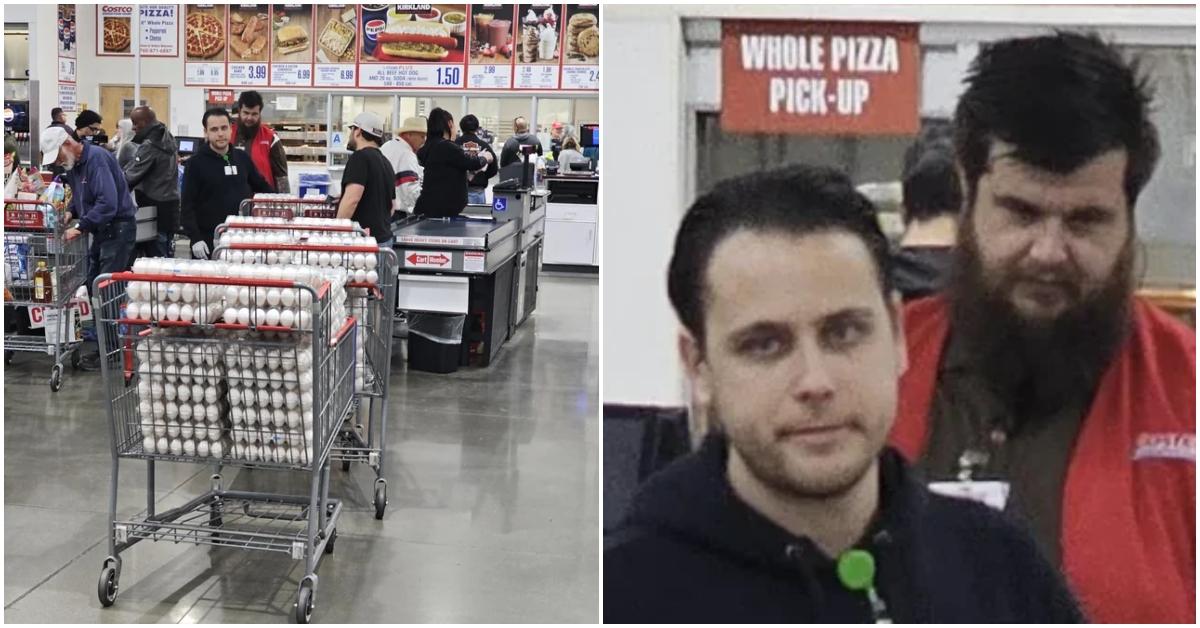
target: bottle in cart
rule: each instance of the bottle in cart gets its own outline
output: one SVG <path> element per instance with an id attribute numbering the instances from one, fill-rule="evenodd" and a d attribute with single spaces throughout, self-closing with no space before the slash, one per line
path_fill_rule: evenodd
<path id="1" fill-rule="evenodd" d="M 52 274 L 44 260 L 39 260 L 34 275 L 34 302 L 48 303 L 53 301 L 53 279 Z"/>

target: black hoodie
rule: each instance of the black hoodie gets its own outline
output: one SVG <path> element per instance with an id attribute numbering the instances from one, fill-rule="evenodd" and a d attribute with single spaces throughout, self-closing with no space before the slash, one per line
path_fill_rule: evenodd
<path id="1" fill-rule="evenodd" d="M 228 163 L 237 167 L 237 174 L 225 175 L 226 158 L 212 150 L 207 142 L 202 142 L 196 152 L 188 160 L 185 168 L 180 209 L 181 222 L 191 242 L 205 241 L 212 250 L 215 228 L 222 223 L 227 216 L 238 214 L 240 203 L 255 193 L 273 191 L 254 166 L 249 155 L 241 149 L 229 147 Z"/>
<path id="2" fill-rule="evenodd" d="M 726 444 L 720 437 L 710 437 L 698 452 L 681 459 L 648 481 L 635 499 L 629 515 L 604 557 L 604 623 L 872 623 L 874 616 L 866 595 L 842 587 L 833 562 L 809 539 L 796 537 L 766 519 L 735 496 L 725 476 Z M 881 456 L 881 508 L 874 524 L 856 547 L 871 552 L 877 564 L 875 587 L 894 622 L 990 623 L 995 622 L 1078 622 L 1084 619 L 1060 575 L 1039 555 L 1032 540 L 998 513 L 980 504 L 934 495 L 912 478 L 897 453 L 887 449 Z"/>

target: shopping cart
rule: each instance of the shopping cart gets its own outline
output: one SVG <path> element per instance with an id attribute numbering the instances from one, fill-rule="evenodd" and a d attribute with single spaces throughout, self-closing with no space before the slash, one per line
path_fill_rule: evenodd
<path id="1" fill-rule="evenodd" d="M 354 393 L 356 322 L 353 317 L 336 320 L 328 280 L 317 290 L 301 282 L 125 272 L 98 276 L 94 293 L 113 455 L 109 501 L 108 555 L 104 560 L 98 586 L 99 601 L 106 607 L 115 603 L 122 565 L 120 554 L 143 539 L 277 552 L 305 562 L 294 611 L 295 621 L 306 624 L 311 618 L 318 581 L 315 573 L 321 553 L 333 553 L 342 502 L 329 497 L 330 452 L 340 426 L 357 409 Z M 180 506 L 160 513 L 155 510 L 155 463 L 161 461 L 215 465 L 210 490 Z M 218 312 L 231 286 L 256 301 L 259 291 L 286 293 L 304 322 L 293 326 L 269 325 L 252 318 L 246 323 L 223 322 Z M 221 465 L 311 473 L 308 496 L 230 490 L 222 487 Z M 117 518 L 119 464 L 122 458 L 147 461 L 147 511 L 131 518 Z M 182 302 L 189 304 L 192 321 L 176 320 L 172 308 Z M 139 293 L 131 305 L 129 294 Z"/>
<path id="2" fill-rule="evenodd" d="M 87 259 L 87 239 L 83 237 L 67 238 L 63 222 L 54 218 L 54 207 L 39 201 L 6 199 L 4 211 L 4 255 L 7 293 L 5 305 L 29 309 L 31 315 L 44 323 L 44 335 L 6 333 L 4 340 L 5 364 L 10 363 L 16 352 L 33 352 L 51 355 L 54 359 L 49 381 L 51 390 L 56 393 L 61 387 L 65 360 L 69 360 L 72 367 L 78 367 L 81 338 L 78 326 L 83 315 L 76 294 L 86 281 Z M 43 292 L 37 289 L 35 276 L 41 263 L 46 266 L 48 276 L 43 278 Z"/>
<path id="3" fill-rule="evenodd" d="M 326 198 L 316 199 L 302 198 L 286 195 L 276 195 L 266 194 L 243 200 L 239 206 L 239 215 L 246 216 L 277 217 L 290 219 L 300 217 L 335 218 L 337 213 L 337 206 L 335 200 Z"/>
<path id="4" fill-rule="evenodd" d="M 237 217 L 230 217 L 222 224 L 217 226 L 214 232 L 214 242 L 219 245 L 225 235 L 235 235 L 245 233 L 273 233 L 299 237 L 312 234 L 329 235 L 368 235 L 368 231 L 355 223 L 349 226 L 315 224 L 311 225 L 296 223 L 288 221 L 276 223 L 260 223 L 241 220 Z"/>
<path id="5" fill-rule="evenodd" d="M 323 256 L 326 264 L 351 269 L 367 255 L 376 260 L 369 266 L 374 273 L 365 281 L 351 281 L 346 284 L 350 304 L 349 313 L 357 320 L 360 339 L 356 388 L 360 409 L 366 413 L 367 425 L 348 420 L 339 434 L 331 455 L 333 460 L 341 460 L 343 471 L 348 471 L 353 462 L 368 464 L 376 473 L 374 495 L 375 517 L 382 520 L 387 506 L 387 482 L 384 474 L 386 443 L 387 402 L 391 365 L 393 312 L 396 298 L 398 259 L 393 249 L 376 245 L 360 246 L 232 243 L 218 245 L 213 253 L 213 260 L 241 263 L 265 262 L 272 259 L 286 263 L 319 266 Z"/>

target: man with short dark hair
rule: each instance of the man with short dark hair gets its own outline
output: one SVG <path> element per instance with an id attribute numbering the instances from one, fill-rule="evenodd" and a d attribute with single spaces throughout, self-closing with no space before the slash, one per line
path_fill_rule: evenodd
<path id="1" fill-rule="evenodd" d="M 71 187 L 72 195 L 69 214 L 78 218 L 78 226 L 67 230 L 66 237 L 70 239 L 88 234 L 93 238 L 89 251 L 87 285 L 90 292 L 95 278 L 101 274 L 127 270 L 136 239 L 136 210 L 124 176 L 112 153 L 88 142 L 77 142 L 62 128 L 55 127 L 44 130 L 40 139 L 43 166 L 59 165 L 64 171 L 64 181 Z M 84 355 L 81 361 L 81 369 L 92 371 L 100 370 L 100 358 L 98 351 Z"/>
<path id="2" fill-rule="evenodd" d="M 500 168 L 522 160 L 521 147 L 526 146 L 536 147 L 534 152 L 539 156 L 543 155 L 543 151 L 540 140 L 530 132 L 529 122 L 523 117 L 518 117 L 513 120 L 514 135 L 507 140 L 503 146 L 500 158 Z"/>
<path id="3" fill-rule="evenodd" d="M 241 202 L 256 193 L 270 192 L 271 188 L 254 167 L 249 154 L 230 145 L 232 118 L 223 108 L 210 108 L 201 119 L 206 139 L 186 163 L 181 201 L 181 222 L 190 240 L 193 258 L 206 259 L 211 255 L 215 228 L 229 216 L 238 214 Z"/>
<path id="4" fill-rule="evenodd" d="M 904 314 L 911 366 L 902 380 L 900 407 L 891 441 L 932 479 L 955 481 L 963 491 L 990 484 L 1007 510 L 1027 522 L 1042 552 L 1063 570 L 1091 620 L 1106 623 L 1193 623 L 1195 619 L 1195 332 L 1133 294 L 1136 242 L 1134 207 L 1160 156 L 1157 132 L 1149 116 L 1151 99 L 1145 80 L 1117 49 L 1094 36 L 1061 32 L 1052 35 L 1000 41 L 985 45 L 970 67 L 955 117 L 954 147 L 965 185 L 965 212 L 959 224 L 957 268 L 944 296 L 913 302 Z"/>
<path id="5" fill-rule="evenodd" d="M 75 129 L 66 123 L 66 116 L 62 107 L 54 107 L 51 111 L 52 122 L 47 128 L 59 127 L 63 129 L 77 141 L 80 141 Z"/>
<path id="6" fill-rule="evenodd" d="M 287 193 L 290 189 L 288 178 L 288 165 L 285 147 L 273 129 L 263 124 L 261 115 L 264 104 L 261 94 L 252 90 L 240 93 L 236 108 L 236 124 L 233 128 L 231 142 L 233 146 L 245 150 L 250 156 L 260 175 L 279 193 Z"/>
<path id="7" fill-rule="evenodd" d="M 98 113 L 92 110 L 86 110 L 77 115 L 75 122 L 75 131 L 80 141 L 84 141 L 101 146 L 107 142 L 107 138 L 101 125 L 102 119 Z"/>
<path id="8" fill-rule="evenodd" d="M 947 148 L 927 149 L 904 175 L 902 183 L 905 230 L 893 259 L 893 274 L 897 287 L 905 301 L 935 294 L 940 290 L 951 269 L 957 224 L 957 216 L 962 204 L 961 186 L 955 167 L 953 153 Z"/>
<path id="9" fill-rule="evenodd" d="M 139 206 L 155 206 L 157 211 L 158 251 L 161 257 L 174 257 L 174 237 L 179 225 L 180 201 L 178 178 L 178 151 L 175 139 L 163 123 L 157 120 L 156 114 L 148 105 L 134 108 L 131 115 L 134 133 L 133 141 L 137 146 L 135 157 L 125 172 L 129 184 L 134 190 Z"/>
<path id="10" fill-rule="evenodd" d="M 339 203 L 337 218 L 351 218 L 367 229 L 381 246 L 390 246 L 393 239 L 390 219 L 396 192 L 395 183 L 395 174 L 389 161 L 379 150 L 384 132 L 382 120 L 377 114 L 364 111 L 358 115 L 350 126 L 349 149 L 353 152 L 345 167 L 342 182 L 342 196 Z"/>
<path id="11" fill-rule="evenodd" d="M 717 427 L 697 452 L 678 460 L 643 486 L 605 559 L 605 623 L 1066 622 L 1082 619 L 1060 575 L 1040 557 L 1031 539 L 987 506 L 929 493 L 885 441 L 896 410 L 897 381 L 906 364 L 898 300 L 892 293 L 887 246 L 873 207 L 840 172 L 820 167 L 801 166 L 732 179 L 696 201 L 682 219 L 668 273 L 668 294 L 682 324 L 678 345 L 690 382 Z"/>
<path id="12" fill-rule="evenodd" d="M 487 204 L 486 192 L 490 179 L 498 173 L 497 157 L 491 145 L 479 137 L 480 125 L 478 118 L 474 115 L 468 114 L 461 119 L 459 125 L 462 132 L 453 142 L 465 148 L 469 154 L 478 155 L 485 152 L 492 156 L 492 160 L 488 163 L 486 168 L 470 173 L 468 183 L 468 204 Z"/>

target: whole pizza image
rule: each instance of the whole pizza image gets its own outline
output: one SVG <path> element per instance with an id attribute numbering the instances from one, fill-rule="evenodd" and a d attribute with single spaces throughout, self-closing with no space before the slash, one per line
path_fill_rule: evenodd
<path id="1" fill-rule="evenodd" d="M 233 4 L 6 4 L 4 226 L 5 619 L 12 622 L 595 623 L 599 620 L 599 102 L 600 6 L 554 4 Z"/>

